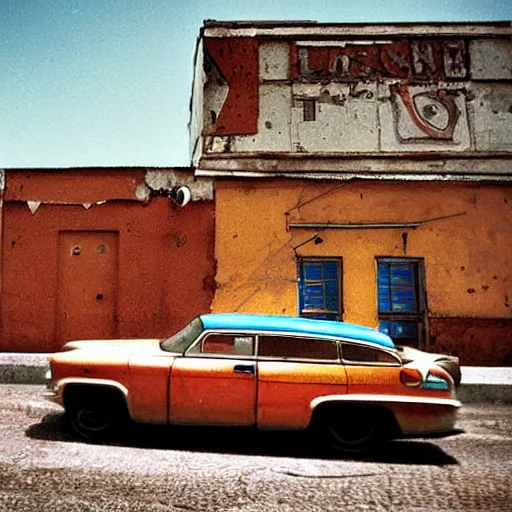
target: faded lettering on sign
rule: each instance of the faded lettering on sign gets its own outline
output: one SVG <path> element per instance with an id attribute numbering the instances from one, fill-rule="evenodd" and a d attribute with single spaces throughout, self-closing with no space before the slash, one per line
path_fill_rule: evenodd
<path id="1" fill-rule="evenodd" d="M 468 57 L 464 40 L 401 40 L 382 44 L 346 43 L 342 46 L 297 46 L 297 65 L 292 65 L 292 72 L 295 78 L 310 81 L 345 81 L 365 79 L 391 78 L 412 81 L 438 81 L 452 79 L 467 79 Z"/>

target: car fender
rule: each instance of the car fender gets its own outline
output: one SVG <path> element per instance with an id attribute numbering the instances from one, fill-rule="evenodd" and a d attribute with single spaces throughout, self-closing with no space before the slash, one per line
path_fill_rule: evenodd
<path id="1" fill-rule="evenodd" d="M 311 401 L 312 414 L 321 405 L 327 404 L 332 405 L 358 405 L 379 406 L 392 412 L 403 435 L 419 435 L 452 430 L 455 422 L 457 412 L 462 403 L 456 399 L 444 398 L 393 395 L 359 394 L 348 395 L 330 395 L 318 397 Z"/>
<path id="2" fill-rule="evenodd" d="M 62 379 L 55 383 L 54 390 L 50 399 L 64 407 L 64 400 L 63 400 L 65 389 L 70 385 L 91 386 L 112 388 L 118 390 L 122 395 L 129 410 L 130 408 L 128 398 L 128 389 L 122 384 L 114 380 L 106 379 L 98 379 L 69 377 Z"/>
<path id="3" fill-rule="evenodd" d="M 338 395 L 329 395 L 317 397 L 311 401 L 310 405 L 312 410 L 316 409 L 320 404 L 333 403 L 353 403 L 383 405 L 397 403 L 411 403 L 425 405 L 439 405 L 457 408 L 461 406 L 460 401 L 452 399 L 442 398 L 393 395 L 362 394 L 342 394 Z"/>

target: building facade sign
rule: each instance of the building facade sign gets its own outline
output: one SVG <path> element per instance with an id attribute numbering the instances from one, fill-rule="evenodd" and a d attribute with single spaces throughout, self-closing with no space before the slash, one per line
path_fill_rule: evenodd
<path id="1" fill-rule="evenodd" d="M 391 42 L 374 43 L 351 41 L 338 46 L 321 46 L 296 43 L 295 47 L 297 65 L 292 67 L 292 76 L 296 79 L 314 82 L 319 81 L 350 81 L 368 79 L 397 79 L 422 82 L 428 81 L 463 80 L 468 79 L 468 56 L 464 40 L 403 40 Z"/>

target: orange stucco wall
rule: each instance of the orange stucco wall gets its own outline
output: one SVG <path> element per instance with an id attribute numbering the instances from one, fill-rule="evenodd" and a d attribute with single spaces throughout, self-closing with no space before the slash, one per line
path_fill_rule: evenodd
<path id="1" fill-rule="evenodd" d="M 297 315 L 296 256 L 334 256 L 343 258 L 343 288 L 344 320 L 371 326 L 377 326 L 376 283 L 376 256 L 424 258 L 428 315 L 432 318 L 469 318 L 504 319 L 508 330 L 512 327 L 508 320 L 512 320 L 512 253 L 509 248 L 512 237 L 512 188 L 485 184 L 424 182 L 418 183 L 354 182 L 348 183 L 274 180 L 270 181 L 223 181 L 216 184 L 216 256 L 218 263 L 217 290 L 213 304 L 213 311 L 239 311 Z M 300 230 L 286 228 L 289 222 L 342 223 L 402 223 L 422 221 L 422 225 L 415 229 Z M 315 245 L 313 241 L 300 245 L 318 232 L 324 242 Z M 505 357 L 509 357 L 512 349 L 507 349 Z M 456 343 L 450 347 L 456 352 Z"/>
<path id="2" fill-rule="evenodd" d="M 181 327 L 197 314 L 209 311 L 214 291 L 214 207 L 212 201 L 193 202 L 183 208 L 174 207 L 167 197 L 154 197 L 143 203 L 133 200 L 114 200 L 85 209 L 82 205 L 42 203 L 33 215 L 24 200 L 7 200 L 3 207 L 3 228 L 1 277 L 2 289 L 0 350 L 7 351 L 42 352 L 58 350 L 62 342 L 56 335 L 56 305 L 58 294 L 58 231 L 110 231 L 118 233 L 118 276 L 117 337 L 163 337 Z M 87 192 L 87 180 L 82 181 L 78 178 L 69 192 L 54 192 L 54 199 L 62 200 L 68 193 L 75 202 L 99 197 L 93 193 L 98 185 L 96 180 Z M 136 174 L 121 180 L 111 175 L 111 187 L 97 189 L 115 195 L 116 182 L 121 188 L 135 189 L 137 178 Z M 14 185 L 9 194 L 19 194 L 24 177 L 20 176 L 10 183 Z M 82 338 L 87 338 L 91 335 L 85 327 Z M 82 193 L 76 192 L 82 184 Z"/>

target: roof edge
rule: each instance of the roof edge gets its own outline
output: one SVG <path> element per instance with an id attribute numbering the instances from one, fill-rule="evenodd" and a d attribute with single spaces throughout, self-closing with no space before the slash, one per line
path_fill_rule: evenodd
<path id="1" fill-rule="evenodd" d="M 383 37 L 398 36 L 421 37 L 431 33 L 436 37 L 460 37 L 464 36 L 481 37 L 512 36 L 512 20 L 482 21 L 426 22 L 344 23 L 329 23 L 306 20 L 302 21 L 227 21 L 205 20 L 201 33 L 204 37 L 252 37 L 299 38 L 303 37 L 325 39 L 340 37 Z"/>

